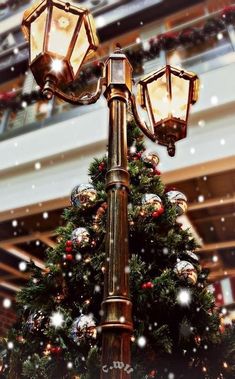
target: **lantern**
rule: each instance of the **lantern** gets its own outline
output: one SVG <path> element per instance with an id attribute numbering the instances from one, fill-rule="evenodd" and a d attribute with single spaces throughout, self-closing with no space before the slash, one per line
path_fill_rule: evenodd
<path id="1" fill-rule="evenodd" d="M 119 46 L 117 43 L 117 48 L 115 52 L 109 56 L 109 57 L 106 61 L 106 73 L 107 87 L 114 85 L 120 85 L 126 88 L 131 92 L 132 88 L 132 67 L 130 63 L 126 57 L 120 50 Z"/>
<path id="2" fill-rule="evenodd" d="M 147 76 L 139 81 L 138 86 L 138 97 L 141 106 L 147 111 L 151 127 L 151 132 L 156 138 L 159 144 L 162 145 L 167 146 L 169 155 L 173 156 L 175 152 L 174 142 L 186 137 L 187 129 L 187 124 L 190 106 L 196 102 L 198 97 L 198 92 L 199 82 L 198 78 L 195 74 L 179 69 L 167 65 L 167 66 Z"/>
<path id="3" fill-rule="evenodd" d="M 74 80 L 78 75 L 82 64 L 92 56 L 97 47 L 98 41 L 95 32 L 93 19 L 87 10 L 59 0 L 45 0 L 34 3 L 32 7 L 24 12 L 22 27 L 25 35 L 29 42 L 30 48 L 30 66 L 36 80 L 40 87 L 44 87 L 46 80 L 54 81 L 55 86 L 61 83 L 65 84 Z"/>

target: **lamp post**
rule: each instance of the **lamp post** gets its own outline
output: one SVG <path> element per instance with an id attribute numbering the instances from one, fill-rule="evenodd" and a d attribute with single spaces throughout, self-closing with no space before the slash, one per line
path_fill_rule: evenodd
<path id="1" fill-rule="evenodd" d="M 128 206 L 129 176 L 127 166 L 127 146 L 126 119 L 127 107 L 130 102 L 136 122 L 145 134 L 152 140 L 167 146 L 170 155 L 174 154 L 174 143 L 178 140 L 185 137 L 190 104 L 196 102 L 197 86 L 197 76 L 181 70 L 174 69 L 169 66 L 148 76 L 140 81 L 138 85 L 138 90 L 141 106 L 146 109 L 150 120 L 150 127 L 142 122 L 139 116 L 136 104 L 136 99 L 132 92 L 132 68 L 125 54 L 118 48 L 109 57 L 104 65 L 103 75 L 99 80 L 95 94 L 87 93 L 79 97 L 63 92 L 61 86 L 74 80 L 79 74 L 82 65 L 96 50 L 98 43 L 92 18 L 87 10 L 58 0 L 45 0 L 36 2 L 30 9 L 25 12 L 22 26 L 30 47 L 30 66 L 35 78 L 45 96 L 49 99 L 54 95 L 70 103 L 78 105 L 91 104 L 98 100 L 104 87 L 104 95 L 108 101 L 109 113 L 108 170 L 106 180 L 106 185 L 108 209 L 106 243 L 106 263 L 104 297 L 102 305 L 102 356 L 101 379 L 126 379 L 131 377 L 128 369 L 131 365 L 130 342 L 133 329 L 132 318 L 132 304 L 130 298 L 128 278 L 129 255 L 128 248 Z M 120 363 L 119 369 L 113 369 L 111 374 L 107 368 L 113 367 L 113 362 Z"/>

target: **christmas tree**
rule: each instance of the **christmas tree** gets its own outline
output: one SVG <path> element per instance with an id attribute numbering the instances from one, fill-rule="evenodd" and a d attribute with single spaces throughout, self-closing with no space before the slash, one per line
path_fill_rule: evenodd
<path id="1" fill-rule="evenodd" d="M 189 230 L 183 230 L 181 225 L 177 221 L 177 217 L 186 211 L 187 201 L 185 195 L 172 188 L 165 188 L 161 180 L 158 167 L 159 160 L 157 154 L 145 151 L 143 136 L 132 120 L 128 124 L 128 166 L 131 183 L 128 212 L 129 218 L 129 240 L 130 264 L 127 268 L 130 274 L 131 297 L 133 304 L 134 333 L 132 337 L 132 379 L 152 378 L 167 379 L 230 379 L 235 377 L 235 333 L 233 329 L 225 330 L 221 326 L 221 316 L 215 305 L 213 294 L 208 289 L 207 280 L 208 272 L 202 269 L 195 251 L 197 245 Z M 17 295 L 19 320 L 15 328 L 11 330 L 5 343 L 6 351 L 1 377 L 11 379 L 28 378 L 68 379 L 72 378 L 89 379 L 99 379 L 101 347 L 100 312 L 103 295 L 103 288 L 105 269 L 105 237 L 107 208 L 105 186 L 105 177 L 107 170 L 107 157 L 95 159 L 89 168 L 90 184 L 79 184 L 71 193 L 71 207 L 63 211 L 64 225 L 57 230 L 58 243 L 54 249 L 50 248 L 47 254 L 46 270 L 42 271 L 32 263 L 28 268 L 32 274 L 27 286 Z"/>

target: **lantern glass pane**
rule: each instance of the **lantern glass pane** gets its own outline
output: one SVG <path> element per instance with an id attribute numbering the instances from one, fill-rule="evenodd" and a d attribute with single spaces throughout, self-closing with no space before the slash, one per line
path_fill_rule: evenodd
<path id="1" fill-rule="evenodd" d="M 50 29 L 49 33 L 48 50 L 49 51 L 63 57 L 66 57 L 73 36 L 79 17 L 72 13 L 67 12 L 54 6 L 52 12 L 52 17 Z"/>
<path id="2" fill-rule="evenodd" d="M 154 118 L 154 122 L 157 123 L 162 120 L 168 118 L 170 115 L 170 100 L 168 91 L 167 86 L 167 82 L 166 75 L 165 72 L 162 76 L 155 80 L 154 80 L 147 85 L 148 94 L 150 103 L 150 107 Z"/>
<path id="3" fill-rule="evenodd" d="M 175 75 L 171 72 L 171 80 L 172 94 L 171 107 L 172 115 L 174 118 L 178 118 L 184 121 L 186 121 L 187 115 L 188 102 L 190 85 L 190 81 L 183 78 Z"/>
<path id="4" fill-rule="evenodd" d="M 30 26 L 30 58 L 31 62 L 40 54 L 43 52 L 44 37 L 45 33 L 45 28 L 47 16 L 47 9 L 45 9 L 40 15 L 40 16 L 33 21 Z"/>
<path id="5" fill-rule="evenodd" d="M 95 24 L 94 19 L 91 14 L 88 14 L 86 17 L 89 27 L 89 28 L 91 35 L 92 42 L 94 46 L 98 46 L 99 44 L 98 38 L 96 34 L 96 28 Z"/>
<path id="6" fill-rule="evenodd" d="M 123 59 L 113 59 L 111 62 L 111 82 L 114 83 L 125 83 L 125 76 L 124 63 Z"/>
<path id="7" fill-rule="evenodd" d="M 72 54 L 70 60 L 71 65 L 73 70 L 74 76 L 78 73 L 80 67 L 89 49 L 90 44 L 89 43 L 85 26 L 84 21 L 82 23 L 79 31 L 77 37 Z"/>

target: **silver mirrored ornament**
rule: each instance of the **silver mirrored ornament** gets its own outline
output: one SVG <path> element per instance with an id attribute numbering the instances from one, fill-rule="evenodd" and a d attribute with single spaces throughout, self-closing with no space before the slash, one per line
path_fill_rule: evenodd
<path id="1" fill-rule="evenodd" d="M 93 204 L 96 200 L 97 196 L 97 192 L 93 185 L 89 184 L 81 184 L 74 187 L 71 194 L 71 204 L 72 206 L 81 207 L 88 207 L 93 205 Z"/>
<path id="2" fill-rule="evenodd" d="M 186 254 L 184 255 L 186 255 L 192 259 L 195 263 L 198 263 L 199 262 L 199 258 L 195 253 L 190 251 L 186 251 Z"/>
<path id="3" fill-rule="evenodd" d="M 153 209 L 151 210 L 155 211 L 159 210 L 162 206 L 162 201 L 160 197 L 158 195 L 154 194 L 150 194 L 146 193 L 148 194 L 144 194 L 142 198 L 142 208 L 145 209 L 149 207 L 150 206 L 152 206 Z"/>
<path id="4" fill-rule="evenodd" d="M 158 155 L 156 154 L 158 153 L 152 152 L 144 152 L 142 155 L 142 160 L 146 163 L 148 163 L 154 166 L 157 166 L 159 164 L 160 160 Z"/>
<path id="5" fill-rule="evenodd" d="M 40 311 L 39 311 L 29 315 L 28 319 L 26 322 L 27 327 L 30 333 L 32 333 L 42 331 L 45 329 L 46 325 L 48 322 L 48 320 L 44 314 Z"/>
<path id="6" fill-rule="evenodd" d="M 96 338 L 97 334 L 96 323 L 92 314 L 88 315 L 82 315 L 75 319 L 72 325 L 71 332 L 71 337 L 75 343 L 79 343 L 83 339 L 92 338 Z"/>
<path id="7" fill-rule="evenodd" d="M 174 268 L 174 272 L 177 274 L 178 278 L 182 280 L 186 280 L 189 284 L 191 284 L 195 285 L 197 281 L 197 271 L 195 267 L 190 262 L 186 261 L 181 261 L 177 262 Z"/>
<path id="8" fill-rule="evenodd" d="M 186 213 L 187 209 L 187 198 L 182 192 L 175 190 L 171 190 L 166 193 L 166 195 L 171 203 L 171 204 L 176 205 L 176 208 L 177 216 L 180 216 Z"/>
<path id="9" fill-rule="evenodd" d="M 83 227 L 78 227 L 80 228 L 77 228 L 72 232 L 71 239 L 75 247 L 76 246 L 81 248 L 84 247 L 88 245 L 90 241 L 90 235 L 87 229 Z"/>

